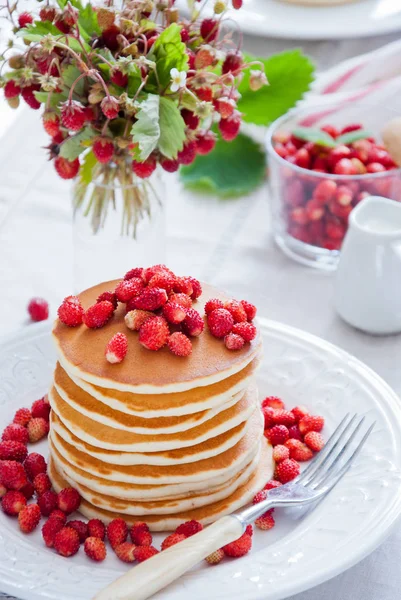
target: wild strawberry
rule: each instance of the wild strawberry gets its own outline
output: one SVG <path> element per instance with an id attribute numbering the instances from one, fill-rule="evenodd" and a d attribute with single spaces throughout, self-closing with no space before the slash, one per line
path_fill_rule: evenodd
<path id="1" fill-rule="evenodd" d="M 324 418 L 320 416 L 305 415 L 300 421 L 298 426 L 301 433 L 304 437 L 310 431 L 320 432 L 324 426 Z"/>
<path id="2" fill-rule="evenodd" d="M 199 124 L 199 117 L 196 115 L 191 111 L 187 109 L 184 109 L 181 111 L 181 115 L 185 123 L 188 128 L 193 130 L 197 129 L 197 128 Z M 198 52 L 197 56 L 198 54 L 199 56 L 199 50 Z"/>
<path id="3" fill-rule="evenodd" d="M 134 552 L 134 556 L 137 561 L 141 563 L 159 553 L 157 549 L 152 546 L 136 546 Z"/>
<path id="4" fill-rule="evenodd" d="M 17 441 L 9 440 L 0 443 L 0 460 L 10 460 L 20 462 L 22 463 L 25 459 L 28 453 L 26 446 L 22 443 Z"/>
<path id="5" fill-rule="evenodd" d="M 196 89 L 195 92 L 199 99 L 199 100 L 207 102 L 211 102 L 213 99 L 213 90 L 209 87 L 202 87 Z"/>
<path id="6" fill-rule="evenodd" d="M 65 488 L 59 492 L 57 500 L 58 508 L 68 515 L 79 509 L 81 498 L 77 490 L 73 488 L 69 487 L 70 488 Z"/>
<path id="7" fill-rule="evenodd" d="M 187 312 L 182 306 L 176 303 L 172 302 L 167 302 L 163 308 L 163 315 L 168 322 L 174 324 L 179 324 L 185 319 Z"/>
<path id="8" fill-rule="evenodd" d="M 223 549 L 218 549 L 206 557 L 205 559 L 210 565 L 214 565 L 219 564 L 224 557 L 225 556 L 224 551 Z"/>
<path id="9" fill-rule="evenodd" d="M 141 527 L 137 527 L 133 526 L 130 531 L 131 538 L 133 543 L 138 546 L 152 546 L 152 535 L 149 530 Z"/>
<path id="10" fill-rule="evenodd" d="M 240 72 L 243 64 L 243 57 L 242 53 L 236 50 L 230 50 L 227 54 L 222 66 L 222 73 L 225 74 L 230 72 L 236 75 Z"/>
<path id="11" fill-rule="evenodd" d="M 120 109 L 119 105 L 119 101 L 114 97 L 106 97 L 102 101 L 100 105 L 102 111 L 105 116 L 109 119 L 115 119 L 118 115 Z M 103 36 L 105 33 L 103 31 Z"/>
<path id="12" fill-rule="evenodd" d="M 45 6 L 40 10 L 39 14 L 40 20 L 44 22 L 47 21 L 53 22 L 54 19 L 56 15 L 56 11 L 55 8 L 49 6 Z"/>
<path id="13" fill-rule="evenodd" d="M 146 288 L 140 295 L 134 298 L 130 304 L 130 307 L 142 310 L 150 311 L 154 311 L 160 308 L 166 304 L 168 297 L 165 289 L 161 288 Z"/>
<path id="14" fill-rule="evenodd" d="M 147 178 L 151 176 L 157 167 L 157 163 L 154 157 L 150 156 L 149 158 L 142 162 L 134 161 L 132 163 L 132 169 L 135 174 L 140 178 Z"/>
<path id="15" fill-rule="evenodd" d="M 26 427 L 26 426 L 32 417 L 31 411 L 27 408 L 22 408 L 17 410 L 14 416 L 13 423 Z"/>
<path id="16" fill-rule="evenodd" d="M 34 477 L 33 481 L 33 485 L 36 493 L 40 496 L 51 489 L 52 485 L 50 480 L 47 474 L 45 473 L 40 473 Z"/>
<path id="17" fill-rule="evenodd" d="M 83 317 L 83 322 L 88 328 L 92 328 L 94 329 L 103 327 L 111 318 L 114 312 L 114 307 L 112 303 L 108 301 L 102 301 L 91 306 L 84 312 Z"/>
<path id="18" fill-rule="evenodd" d="M 240 114 L 236 110 L 231 116 L 226 119 L 221 119 L 218 125 L 221 135 L 224 140 L 228 142 L 234 140 L 237 136 L 239 132 L 240 128 L 241 122 Z"/>
<path id="19" fill-rule="evenodd" d="M 173 533 L 171 534 L 165 538 L 161 545 L 161 550 L 163 551 L 176 544 L 187 539 L 185 535 L 181 534 Z"/>
<path id="20" fill-rule="evenodd" d="M 15 81 L 11 79 L 5 84 L 4 89 L 4 95 L 6 99 L 9 99 L 13 98 L 18 97 L 21 92 L 21 88 Z"/>
<path id="21" fill-rule="evenodd" d="M 49 518 L 59 519 L 64 524 L 66 523 L 67 517 L 65 513 L 61 510 L 60 509 L 56 509 L 50 514 Z"/>
<path id="22" fill-rule="evenodd" d="M 174 286 L 176 282 L 176 277 L 168 272 L 159 272 L 152 276 L 148 283 L 148 288 L 161 288 L 166 290 L 167 294 L 172 294 Z"/>
<path id="23" fill-rule="evenodd" d="M 179 168 L 179 162 L 176 160 L 172 159 L 168 159 L 164 157 L 160 159 L 160 164 L 163 169 L 167 172 L 171 173 L 176 172 Z"/>
<path id="24" fill-rule="evenodd" d="M 125 316 L 125 323 L 127 327 L 131 330 L 135 331 L 139 331 L 140 327 L 148 320 L 155 317 L 154 313 L 147 311 L 136 309 L 129 311 Z"/>
<path id="25" fill-rule="evenodd" d="M 43 516 L 49 516 L 57 508 L 58 502 L 57 494 L 50 490 L 48 490 L 38 497 L 37 503 Z"/>
<path id="26" fill-rule="evenodd" d="M 238 10 L 242 7 L 243 1 L 244 0 L 232 0 L 232 5 L 234 9 Z"/>
<path id="27" fill-rule="evenodd" d="M 190 276 L 185 278 L 192 287 L 192 292 L 190 295 L 191 299 L 195 301 L 196 300 L 201 296 L 202 292 L 202 288 L 201 284 L 198 279 Z"/>
<path id="28" fill-rule="evenodd" d="M 42 398 L 37 400 L 32 404 L 31 410 L 32 418 L 42 418 L 48 421 L 49 419 L 50 412 L 51 408 L 48 402 L 47 402 Z"/>
<path id="29" fill-rule="evenodd" d="M 240 349 L 244 346 L 245 342 L 245 341 L 241 336 L 234 333 L 230 333 L 224 337 L 224 343 L 227 349 L 235 351 Z"/>
<path id="30" fill-rule="evenodd" d="M 99 519 L 90 519 L 87 524 L 87 528 L 88 536 L 93 537 L 100 538 L 98 539 L 104 540 L 106 536 L 106 528 L 103 522 Z"/>
<path id="31" fill-rule="evenodd" d="M 224 309 L 215 309 L 208 315 L 207 322 L 211 333 L 214 337 L 221 338 L 225 337 L 232 330 L 234 323 L 234 319 L 229 311 L 223 308 Z"/>
<path id="32" fill-rule="evenodd" d="M 271 428 L 266 430 L 265 434 L 272 446 L 280 445 L 285 443 L 289 438 L 289 432 L 287 427 L 283 425 L 276 425 Z"/>
<path id="33" fill-rule="evenodd" d="M 42 418 L 32 418 L 30 422 L 28 423 L 27 428 L 30 443 L 35 443 L 46 437 L 49 431 L 49 422 Z"/>
<path id="34" fill-rule="evenodd" d="M 273 516 L 269 511 L 265 512 L 262 516 L 255 520 L 255 524 L 259 529 L 264 530 L 268 530 L 273 528 L 275 524 L 275 521 Z"/>
<path id="35" fill-rule="evenodd" d="M 213 151 L 215 147 L 216 143 L 216 136 L 213 132 L 209 131 L 207 132 L 200 132 L 197 136 L 195 140 L 196 144 L 197 154 L 202 155 L 206 155 Z"/>
<path id="36" fill-rule="evenodd" d="M 190 336 L 195 337 L 199 336 L 202 332 L 204 328 L 204 321 L 199 312 L 194 309 L 190 308 L 187 312 L 186 316 L 182 323 L 182 328 L 184 333 Z"/>
<path id="37" fill-rule="evenodd" d="M 252 321 L 255 318 L 257 311 L 256 307 L 251 303 L 245 300 L 241 300 L 241 303 L 247 315 L 248 321 Z"/>
<path id="38" fill-rule="evenodd" d="M 114 549 L 115 553 L 120 560 L 125 563 L 133 563 L 135 560 L 134 552 L 136 545 L 129 542 L 124 542 L 115 548 Z"/>
<path id="39" fill-rule="evenodd" d="M 93 152 L 96 158 L 99 162 L 104 164 L 109 162 L 112 158 L 114 153 L 114 144 L 110 138 L 102 137 L 97 137 L 94 141 L 92 147 Z"/>
<path id="40" fill-rule="evenodd" d="M 214 310 L 224 308 L 224 305 L 222 301 L 218 299 L 210 299 L 205 305 L 205 311 L 206 315 L 208 315 Z"/>
<path id="41" fill-rule="evenodd" d="M 128 341 L 126 336 L 124 333 L 118 332 L 111 338 L 106 347 L 105 354 L 107 361 L 112 364 L 119 363 L 124 359 L 127 353 L 128 349 Z"/>
<path id="42" fill-rule="evenodd" d="M 60 131 L 60 119 L 56 112 L 50 111 L 45 111 L 42 118 L 43 126 L 46 132 L 52 137 L 56 136 Z"/>
<path id="43" fill-rule="evenodd" d="M 78 533 L 73 529 L 69 527 L 64 527 L 56 533 L 53 539 L 53 547 L 61 556 L 65 557 L 69 557 L 75 555 L 78 551 L 80 546 L 80 542 Z"/>
<path id="44" fill-rule="evenodd" d="M 147 320 L 141 327 L 139 331 L 139 342 L 146 348 L 153 351 L 156 351 L 163 347 L 167 342 L 170 333 L 168 325 L 163 317 L 154 317 L 154 318 Z"/>
<path id="45" fill-rule="evenodd" d="M 5 460 L 0 463 L 0 481 L 7 489 L 19 491 L 27 482 L 27 478 L 25 470 L 23 466 L 18 462 L 9 460 Z"/>
<path id="46" fill-rule="evenodd" d="M 289 428 L 289 435 L 290 439 L 303 440 L 303 437 L 299 430 L 299 429 L 298 425 L 294 425 Z"/>
<path id="47" fill-rule="evenodd" d="M 321 434 L 320 433 L 313 431 L 309 431 L 311 432 L 306 433 L 304 440 L 305 444 L 313 451 L 315 452 L 319 452 L 324 446 L 324 440 Z"/>
<path id="48" fill-rule="evenodd" d="M 256 328 L 252 323 L 244 322 L 235 323 L 233 327 L 232 332 L 234 334 L 240 335 L 246 342 L 251 342 L 256 336 L 257 332 Z"/>
<path id="49" fill-rule="evenodd" d="M 35 92 L 40 90 L 40 85 L 36 84 L 32 84 L 32 85 L 22 88 L 21 95 L 25 101 L 32 109 L 37 110 L 41 107 L 41 103 L 37 100 L 35 96 Z"/>
<path id="50" fill-rule="evenodd" d="M 223 119 L 231 116 L 236 108 L 236 104 L 234 100 L 230 98 L 226 97 L 222 97 L 215 100 L 215 105 L 217 110 Z"/>
<path id="51" fill-rule="evenodd" d="M 74 327 L 82 324 L 83 320 L 84 310 L 82 306 L 78 297 L 74 296 L 69 296 L 64 299 L 62 303 L 58 309 L 58 316 L 61 322 L 66 325 L 70 327 Z"/>
<path id="52" fill-rule="evenodd" d="M 283 461 L 279 463 L 276 467 L 276 476 L 279 481 L 284 484 L 296 478 L 300 473 L 300 466 L 295 460 L 290 458 Z"/>
<path id="53" fill-rule="evenodd" d="M 203 530 L 203 525 L 199 522 L 195 520 L 191 520 L 184 523 L 180 525 L 176 528 L 175 533 L 185 535 L 183 536 L 190 537 Z"/>
<path id="54" fill-rule="evenodd" d="M 251 550 L 252 544 L 252 538 L 248 534 L 244 533 L 240 538 L 224 546 L 223 545 L 223 550 L 226 555 L 232 557 L 241 557 L 247 554 Z"/>
<path id="55" fill-rule="evenodd" d="M 308 409 L 304 406 L 299 405 L 299 406 L 294 407 L 291 411 L 293 414 L 295 418 L 296 423 L 298 423 L 302 418 L 308 414 Z"/>
<path id="56" fill-rule="evenodd" d="M 62 529 L 63 529 L 64 525 L 61 519 L 53 518 L 49 518 L 43 526 L 42 529 L 42 536 L 45 543 L 47 547 L 52 548 L 54 543 L 54 539 L 57 533 Z"/>
<path id="57" fill-rule="evenodd" d="M 133 268 L 124 275 L 124 279 L 127 280 L 131 279 L 134 277 L 142 278 L 142 275 L 144 270 L 142 267 Z"/>
<path id="58" fill-rule="evenodd" d="M 289 449 L 290 457 L 291 458 L 299 462 L 304 462 L 308 461 L 313 457 L 313 453 L 304 442 L 295 439 L 291 439 L 286 442 L 286 447 Z"/>
<path id="59" fill-rule="evenodd" d="M 37 322 L 42 321 L 47 319 L 49 315 L 49 306 L 46 300 L 42 298 L 34 298 L 30 300 L 27 308 L 30 316 L 31 320 Z"/>
<path id="60" fill-rule="evenodd" d="M 290 452 L 288 448 L 286 446 L 282 445 L 278 445 L 274 447 L 273 452 L 273 460 L 277 463 L 278 463 L 289 458 L 290 458 Z"/>
<path id="61" fill-rule="evenodd" d="M 167 344 L 169 348 L 172 353 L 178 356 L 184 357 L 189 356 L 192 352 L 192 344 L 190 340 L 187 336 L 180 332 L 175 332 L 168 337 Z"/>
<path id="62" fill-rule="evenodd" d="M 18 23 L 20 28 L 24 28 L 28 25 L 33 23 L 33 18 L 31 14 L 27 12 L 22 12 L 18 17 Z"/>
<path id="63" fill-rule="evenodd" d="M 33 496 L 35 492 L 35 491 L 34 487 L 32 483 L 28 481 L 20 490 L 27 500 L 30 500 Z"/>
<path id="64" fill-rule="evenodd" d="M 22 509 L 26 506 L 27 502 L 26 498 L 21 492 L 17 491 L 8 491 L 2 498 L 1 504 L 3 509 L 4 513 L 10 516 L 17 516 Z"/>
<path id="65" fill-rule="evenodd" d="M 21 531 L 26 534 L 28 534 L 35 530 L 38 525 L 40 521 L 41 515 L 39 507 L 37 504 L 31 504 L 22 508 L 18 515 L 19 526 Z"/>
<path id="66" fill-rule="evenodd" d="M 72 179 L 78 174 L 80 166 L 79 159 L 77 158 L 72 161 L 66 159 L 60 156 L 55 159 L 54 164 L 55 168 L 59 176 L 64 179 Z"/>
<path id="67" fill-rule="evenodd" d="M 192 284 L 191 279 L 190 277 L 176 277 L 174 284 L 174 292 L 177 293 L 183 293 L 189 296 L 193 295 L 193 288 Z"/>
<path id="68" fill-rule="evenodd" d="M 264 429 L 269 429 L 275 425 L 275 423 L 273 417 L 275 410 L 269 407 L 265 407 L 261 409 L 264 417 Z"/>
<path id="69" fill-rule="evenodd" d="M 166 265 L 162 264 L 157 264 L 159 265 L 154 265 L 145 269 L 142 270 L 142 275 L 141 275 L 143 282 L 144 280 L 145 285 L 147 285 L 154 275 L 158 274 L 159 273 L 169 273 L 170 275 L 174 275 L 173 273 Z"/>
<path id="70" fill-rule="evenodd" d="M 105 559 L 107 554 L 106 547 L 104 542 L 98 538 L 94 537 L 87 537 L 84 542 L 84 550 L 87 556 L 92 560 L 96 562 L 100 562 Z"/>
<path id="71" fill-rule="evenodd" d="M 177 160 L 180 165 L 189 165 L 193 163 L 196 157 L 197 151 L 197 145 L 195 141 L 191 140 L 192 141 L 187 141 L 184 145 L 182 150 L 177 154 Z"/>
<path id="72" fill-rule="evenodd" d="M 18 441 L 26 445 L 29 440 L 29 436 L 26 428 L 21 425 L 14 423 L 12 423 L 5 428 L 2 435 L 2 441 Z"/>
<path id="73" fill-rule="evenodd" d="M 209 45 L 205 44 L 198 49 L 195 55 L 195 69 L 198 70 L 204 69 L 212 65 L 215 60 L 216 54 L 213 48 Z M 197 129 L 194 126 L 193 129 Z"/>
<path id="74" fill-rule="evenodd" d="M 267 406 L 272 408 L 276 410 L 284 410 L 285 408 L 284 402 L 279 398 L 275 396 L 269 396 L 264 399 L 262 403 L 262 407 L 266 407 Z"/>
<path id="75" fill-rule="evenodd" d="M 282 483 L 276 480 L 270 480 L 265 484 L 264 489 L 264 490 L 268 491 L 272 489 L 274 489 L 281 486 L 282 484 Z"/>
<path id="76" fill-rule="evenodd" d="M 61 109 L 61 119 L 62 123 L 66 129 L 73 131 L 78 131 L 82 128 L 84 124 L 86 119 L 84 110 L 84 106 L 80 102 L 74 101 L 64 103 Z"/>
<path id="77" fill-rule="evenodd" d="M 284 410 L 275 410 L 273 416 L 274 423 L 280 425 L 284 425 L 288 428 L 294 425 L 296 421 L 294 414 L 290 411 Z"/>
<path id="78" fill-rule="evenodd" d="M 257 504 L 267 499 L 267 491 L 263 490 L 261 490 L 255 495 L 252 501 L 253 504 Z"/>
<path id="79" fill-rule="evenodd" d="M 169 299 L 170 303 L 174 303 L 178 304 L 184 308 L 187 309 L 191 308 L 192 304 L 192 302 L 191 298 L 187 295 L 183 293 L 172 293 Z"/>
<path id="80" fill-rule="evenodd" d="M 247 315 L 241 303 L 235 300 L 231 300 L 225 303 L 224 308 L 230 312 L 233 317 L 235 323 L 247 322 Z"/>
<path id="81" fill-rule="evenodd" d="M 107 537 L 113 549 L 126 541 L 128 536 L 128 527 L 123 519 L 115 519 L 111 521 L 107 527 Z"/>
<path id="82" fill-rule="evenodd" d="M 204 40 L 209 42 L 213 41 L 217 38 L 219 31 L 219 25 L 218 21 L 210 18 L 206 18 L 201 22 L 200 31 L 201 35 Z"/>
<path id="83" fill-rule="evenodd" d="M 124 88 L 127 86 L 128 82 L 128 77 L 129 76 L 124 73 L 122 73 L 119 69 L 113 68 L 111 71 L 111 81 L 116 85 L 120 87 Z"/>

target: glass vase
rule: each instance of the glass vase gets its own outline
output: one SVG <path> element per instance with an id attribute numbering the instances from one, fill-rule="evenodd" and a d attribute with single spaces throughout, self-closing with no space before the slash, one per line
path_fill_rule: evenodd
<path id="1" fill-rule="evenodd" d="M 120 164 L 97 165 L 93 180 L 84 184 L 81 179 L 74 185 L 73 192 L 74 220 L 73 225 L 74 267 L 74 288 L 77 293 L 100 282 L 120 278 L 129 270 L 136 266 L 143 266 L 165 262 L 165 224 L 164 201 L 160 174 L 156 171 L 149 179 L 139 179 L 131 170 L 129 162 Z"/>

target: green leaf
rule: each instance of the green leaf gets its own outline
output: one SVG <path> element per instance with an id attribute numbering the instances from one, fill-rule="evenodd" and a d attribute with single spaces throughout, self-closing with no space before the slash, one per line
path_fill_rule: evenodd
<path id="1" fill-rule="evenodd" d="M 94 34 L 100 35 L 101 31 L 98 23 L 97 14 L 94 10 L 91 4 L 88 3 L 79 13 L 78 24 L 81 35 L 84 37 L 85 41 L 89 41 Z"/>
<path id="2" fill-rule="evenodd" d="M 58 37 L 62 35 L 55 25 L 54 25 L 49 21 L 41 22 L 43 21 L 35 21 L 35 22 L 22 29 L 20 29 L 17 33 L 18 36 L 33 42 L 38 42 L 45 36 L 50 34 Z"/>
<path id="3" fill-rule="evenodd" d="M 254 66 L 247 69 L 239 87 L 242 97 L 238 103 L 238 108 L 244 114 L 243 120 L 250 123 L 266 126 L 285 113 L 297 103 L 309 89 L 314 77 L 314 66 L 308 57 L 302 54 L 301 50 L 292 50 L 276 54 L 266 59 L 246 56 L 247 62 L 257 60 L 263 63 L 269 84 L 255 92 L 250 89 L 249 84 L 250 71 L 259 68 Z"/>
<path id="4" fill-rule="evenodd" d="M 93 169 L 97 163 L 97 160 L 92 150 L 86 153 L 83 159 L 80 170 L 80 179 L 83 184 L 89 185 L 93 179 L 92 175 Z"/>
<path id="5" fill-rule="evenodd" d="M 143 161 L 147 159 L 151 153 L 156 147 L 158 143 L 160 135 L 159 116 L 160 100 L 160 96 L 153 94 L 149 94 L 147 98 L 140 103 L 140 108 L 136 115 L 137 120 L 132 127 L 131 132 L 133 139 L 138 145 L 135 151 L 135 156 L 138 160 Z"/>
<path id="6" fill-rule="evenodd" d="M 153 31 L 157 28 L 157 24 L 153 21 L 146 19 L 142 19 L 140 22 L 140 27 L 141 31 Z"/>
<path id="7" fill-rule="evenodd" d="M 359 130 L 352 131 L 344 134 L 336 138 L 336 145 L 345 145 L 350 144 L 361 139 L 365 139 L 373 136 L 372 132 L 368 130 L 359 129 Z"/>
<path id="8" fill-rule="evenodd" d="M 175 23 L 173 23 L 161 33 L 152 47 L 151 51 L 148 58 L 155 61 L 158 79 L 159 84 L 166 89 L 171 82 L 171 76 L 170 72 L 172 68 L 176 68 L 180 71 L 188 71 L 188 57 L 185 44 L 181 40 L 180 32 L 181 27 Z M 154 75 L 149 78 L 153 84 Z"/>
<path id="9" fill-rule="evenodd" d="M 186 138 L 185 131 L 185 123 L 177 106 L 173 100 L 165 97 L 160 97 L 159 117 L 160 135 L 158 146 L 161 153 L 169 159 L 174 159 L 177 157 L 177 153 L 182 150 L 184 142 Z"/>
<path id="10" fill-rule="evenodd" d="M 235 140 L 229 143 L 219 139 L 213 152 L 205 156 L 198 156 L 192 165 L 180 168 L 180 178 L 186 187 L 196 191 L 213 193 L 223 198 L 240 196 L 249 193 L 263 182 L 265 175 L 265 155 L 259 144 L 244 134 L 239 134 Z"/>
<path id="11" fill-rule="evenodd" d="M 91 127 L 85 127 L 82 131 L 69 138 L 61 144 L 60 149 L 60 155 L 65 158 L 69 160 L 73 160 L 79 156 L 85 149 L 83 143 L 88 141 L 94 137 L 95 133 Z"/>
<path id="12" fill-rule="evenodd" d="M 295 137 L 308 142 L 312 142 L 318 145 L 328 147 L 335 147 L 337 144 L 337 140 L 335 140 L 326 132 L 316 128 L 306 127 L 298 127 L 291 132 Z"/>
<path id="13" fill-rule="evenodd" d="M 55 108 L 59 106 L 59 104 L 65 101 L 68 95 L 61 93 L 56 93 L 52 92 L 50 97 L 49 106 L 51 108 Z M 42 103 L 46 103 L 48 99 L 50 92 L 43 92 L 35 91 L 34 94 L 37 100 Z"/>
<path id="14" fill-rule="evenodd" d="M 142 78 L 139 69 L 136 65 L 132 65 L 133 68 L 130 67 L 128 78 L 127 94 L 131 98 L 133 98 L 138 90 L 142 82 Z"/>
<path id="15" fill-rule="evenodd" d="M 71 88 L 76 80 L 81 74 L 81 72 L 75 65 L 69 64 L 66 68 L 62 70 L 62 76 L 63 82 L 66 88 L 71 89 Z M 74 93 L 79 96 L 83 94 L 84 90 L 84 80 L 83 78 L 74 86 Z"/>

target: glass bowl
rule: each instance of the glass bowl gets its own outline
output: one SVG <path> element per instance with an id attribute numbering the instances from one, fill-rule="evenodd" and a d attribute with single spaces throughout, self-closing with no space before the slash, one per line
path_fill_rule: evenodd
<path id="1" fill-rule="evenodd" d="M 360 123 L 364 130 L 369 131 L 377 143 L 381 143 L 381 130 L 388 121 L 399 115 L 383 106 L 374 106 L 363 103 L 346 101 L 299 109 L 294 109 L 273 123 L 267 133 L 266 143 L 269 169 L 270 202 L 273 224 L 273 233 L 275 241 L 286 254 L 301 263 L 323 269 L 332 270 L 336 268 L 342 243 L 347 230 L 349 213 L 365 197 L 377 194 L 401 202 L 401 169 L 397 168 L 381 172 L 352 175 L 341 175 L 306 169 L 290 162 L 276 152 L 274 145 L 280 137 L 291 133 L 297 127 L 309 127 L 318 128 L 329 124 L 340 130 L 353 123 Z"/>

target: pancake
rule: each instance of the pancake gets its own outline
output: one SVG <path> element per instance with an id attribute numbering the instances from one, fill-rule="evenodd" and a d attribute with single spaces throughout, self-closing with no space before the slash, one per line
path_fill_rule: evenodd
<path id="1" fill-rule="evenodd" d="M 219 518 L 239 509 L 252 500 L 256 492 L 263 488 L 265 484 L 273 475 L 274 465 L 272 457 L 272 448 L 263 437 L 261 456 L 257 467 L 247 482 L 239 487 L 235 492 L 225 499 L 193 510 L 185 511 L 171 515 L 139 515 L 134 518 L 132 516 L 96 507 L 85 499 L 81 502 L 80 511 L 86 518 L 99 518 L 107 523 L 116 518 L 122 518 L 129 524 L 139 521 L 146 521 L 152 531 L 168 531 L 173 530 L 181 524 L 192 519 L 198 520 L 204 525 L 210 524 Z M 49 464 L 49 475 L 54 488 L 57 492 L 70 485 L 63 475 L 59 473 L 51 458 Z"/>
<path id="2" fill-rule="evenodd" d="M 108 324 L 100 329 L 90 329 L 83 325 L 76 327 L 66 327 L 57 319 L 53 331 L 53 337 L 61 365 L 71 375 L 101 387 L 142 394 L 162 394 L 185 391 L 193 388 L 207 386 L 223 380 L 242 370 L 256 358 L 261 348 L 260 334 L 252 342 L 244 345 L 242 349 L 234 352 L 227 349 L 221 341 L 210 334 L 206 325 L 203 334 L 196 338 L 192 338 L 192 354 L 187 357 L 177 357 L 165 347 L 155 353 L 144 348 L 138 341 L 138 334 L 128 330 L 124 322 L 125 305 L 120 304 Z M 124 360 L 118 364 L 111 364 L 106 361 L 104 351 L 108 342 L 112 336 L 121 331 L 127 332 L 129 350 Z M 93 304 L 102 292 L 115 288 L 119 281 L 109 281 L 86 290 L 79 295 L 82 305 L 86 308 Z M 203 315 L 205 303 L 211 298 L 219 298 L 224 301 L 229 298 L 209 285 L 203 285 L 203 293 L 192 306 Z"/>
<path id="3" fill-rule="evenodd" d="M 198 426 L 183 432 L 178 432 L 170 434 L 153 434 L 143 435 L 117 429 L 99 423 L 75 410 L 63 400 L 53 386 L 50 391 L 48 397 L 52 408 L 63 423 L 69 430 L 82 440 L 94 446 L 106 449 L 133 452 L 154 452 L 197 445 L 205 441 L 229 430 L 247 420 L 252 414 L 257 403 L 258 394 L 256 385 L 252 383 L 238 403 L 228 409 L 221 412 L 208 421 Z"/>
<path id="4" fill-rule="evenodd" d="M 218 501 L 223 500 L 231 495 L 242 485 L 247 482 L 255 470 L 259 461 L 260 449 L 250 463 L 246 465 L 242 471 L 224 485 L 217 488 L 209 489 L 206 482 L 201 490 L 192 492 L 183 497 L 175 498 L 165 497 L 161 499 L 141 501 L 136 499 L 125 499 L 114 495 L 110 496 L 96 491 L 86 486 L 77 479 L 75 473 L 71 476 L 65 468 L 65 463 L 59 461 L 58 453 L 52 455 L 55 466 L 67 481 L 77 489 L 82 497 L 96 507 L 132 516 L 173 514 L 202 507 Z"/>
<path id="5" fill-rule="evenodd" d="M 189 415 L 165 417 L 145 418 L 127 414 L 111 408 L 97 400 L 74 383 L 59 364 L 54 375 L 54 385 L 58 393 L 65 402 L 80 413 L 100 423 L 114 428 L 141 434 L 152 434 L 173 433 L 187 430 L 197 426 L 209 420 L 222 411 L 226 410 L 239 401 L 245 391 L 241 391 L 222 404 L 210 409 Z"/>
<path id="6" fill-rule="evenodd" d="M 67 373 L 78 387 L 86 391 L 93 397 L 111 408 L 121 412 L 145 418 L 150 418 L 187 415 L 219 406 L 236 394 L 246 389 L 254 375 L 260 361 L 256 358 L 239 372 L 217 383 L 208 386 L 195 388 L 182 392 L 163 394 L 138 394 L 109 389 L 96 386 L 82 379 L 75 377 L 70 373 Z"/>
<path id="7" fill-rule="evenodd" d="M 53 410 L 50 417 L 51 430 L 55 431 L 61 438 L 86 454 L 102 462 L 112 465 L 138 465 L 142 464 L 155 465 L 168 465 L 190 463 L 216 456 L 234 446 L 243 436 L 248 427 L 251 420 L 242 423 L 236 427 L 214 438 L 195 446 L 166 451 L 150 453 L 133 453 L 100 449 L 84 442 L 78 438 L 66 428 L 62 422 L 57 416 Z"/>
<path id="8" fill-rule="evenodd" d="M 52 444 L 67 462 L 84 472 L 80 475 L 86 477 L 85 484 L 91 487 L 96 484 L 105 488 L 113 487 L 113 482 L 145 484 L 152 485 L 171 484 L 186 485 L 201 481 L 209 480 L 211 486 L 224 482 L 233 476 L 249 462 L 254 455 L 263 433 L 263 419 L 259 410 L 255 410 L 249 426 L 245 435 L 234 447 L 219 455 L 202 461 L 178 465 L 159 466 L 149 465 L 119 466 L 115 465 L 111 466 L 85 454 L 66 442 L 52 431 L 51 436 Z"/>

